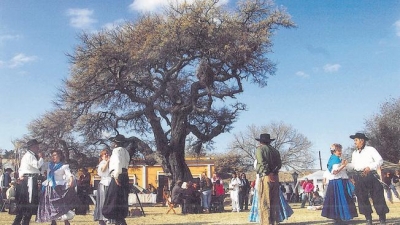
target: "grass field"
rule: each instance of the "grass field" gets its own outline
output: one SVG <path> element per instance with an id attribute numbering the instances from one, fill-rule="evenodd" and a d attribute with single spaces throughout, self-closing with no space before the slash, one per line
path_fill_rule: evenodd
<path id="1" fill-rule="evenodd" d="M 194 214 L 182 215 L 180 208 L 175 208 L 176 214 L 170 213 L 166 215 L 167 207 L 157 206 L 145 206 L 144 208 L 145 216 L 135 217 L 128 217 L 126 220 L 129 225 L 139 225 L 143 224 L 150 225 L 174 225 L 172 224 L 185 225 L 228 224 L 242 224 L 246 225 L 253 224 L 248 222 L 249 211 L 239 212 L 230 212 L 230 206 L 225 206 L 225 212 L 220 213 L 202 214 Z M 322 225 L 333 224 L 333 221 L 320 216 L 321 211 L 312 211 L 304 208 L 300 208 L 300 204 L 295 203 L 291 205 L 295 213 L 288 220 L 281 223 L 281 224 L 292 225 L 296 224 L 309 225 Z M 391 212 L 387 214 L 387 219 L 388 225 L 393 224 L 400 225 L 400 203 L 396 202 L 397 203 L 388 203 Z M 85 216 L 77 216 L 72 220 L 70 221 L 71 225 L 93 225 L 98 223 L 93 221 L 93 216 L 89 214 Z M 12 224 L 14 216 L 2 211 L 0 214 L 0 225 Z M 347 222 L 347 224 L 365 224 L 364 217 L 360 215 L 352 221 Z M 374 224 L 379 224 L 379 222 L 376 214 L 373 214 Z M 62 222 L 58 222 L 58 224 L 65 224 Z M 35 222 L 31 222 L 31 224 L 36 224 Z M 91 208 L 93 211 L 93 206 Z"/>

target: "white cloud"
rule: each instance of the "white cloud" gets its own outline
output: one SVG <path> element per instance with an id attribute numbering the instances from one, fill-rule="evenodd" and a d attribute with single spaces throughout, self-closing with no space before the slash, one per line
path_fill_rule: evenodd
<path id="1" fill-rule="evenodd" d="M 70 18 L 70 25 L 75 28 L 82 29 L 90 29 L 93 24 L 97 22 L 98 21 L 92 18 L 93 12 L 93 10 L 85 9 L 68 9 L 67 14 Z"/>
<path id="2" fill-rule="evenodd" d="M 394 24 L 396 31 L 396 35 L 400 37 L 400 20 L 399 20 L 394 23 Z"/>
<path id="3" fill-rule="evenodd" d="M 16 40 L 20 38 L 22 36 L 18 35 L 0 35 L 0 44 L 1 44 L 8 40 Z"/>
<path id="4" fill-rule="evenodd" d="M 13 57 L 8 63 L 8 67 L 13 68 L 15 68 L 23 65 L 27 63 L 32 62 L 37 60 L 37 57 L 35 56 L 26 56 L 25 54 L 21 53 Z"/>
<path id="5" fill-rule="evenodd" d="M 326 64 L 323 68 L 324 72 L 330 73 L 337 72 L 341 67 L 341 65 L 339 64 Z"/>
<path id="6" fill-rule="evenodd" d="M 171 0 L 135 0 L 129 5 L 129 9 L 132 11 L 156 11 L 163 7 L 164 6 L 168 5 L 169 2 L 171 2 Z M 173 4 L 174 3 L 176 2 L 181 3 L 185 1 L 189 3 L 191 3 L 195 1 L 193 0 L 172 0 Z M 228 3 L 230 1 L 228 0 L 220 0 L 218 3 L 218 5 L 223 5 Z"/>
<path id="7" fill-rule="evenodd" d="M 297 76 L 304 78 L 309 78 L 309 75 L 306 73 L 302 71 L 299 71 L 295 73 Z"/>

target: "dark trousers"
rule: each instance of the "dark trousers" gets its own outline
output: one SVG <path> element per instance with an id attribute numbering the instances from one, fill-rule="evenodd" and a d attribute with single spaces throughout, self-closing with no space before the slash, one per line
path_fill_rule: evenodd
<path id="1" fill-rule="evenodd" d="M 38 194 L 38 181 L 37 177 L 31 177 L 33 185 L 29 191 L 28 184 L 28 177 L 24 177 L 20 184 L 16 185 L 16 198 L 15 196 L 17 206 L 16 211 L 16 215 L 14 221 L 12 225 L 29 225 L 32 215 L 36 215 L 38 206 L 39 199 Z M 31 198 L 31 202 L 29 199 L 29 193 L 32 193 Z"/>
<path id="2" fill-rule="evenodd" d="M 385 199 L 384 194 L 384 190 L 382 185 L 378 179 L 378 175 L 375 171 L 371 171 L 368 175 L 364 176 L 360 174 L 355 175 L 354 179 L 355 181 L 355 193 L 357 197 L 358 205 L 360 214 L 364 214 L 367 218 L 372 214 L 372 208 L 369 199 L 371 196 L 375 210 L 378 215 L 383 216 L 389 212 Z"/>
<path id="3" fill-rule="evenodd" d="M 247 192 L 245 191 L 240 191 L 239 194 L 239 204 L 240 210 L 243 210 L 243 208 L 246 210 L 248 210 L 249 197 Z"/>

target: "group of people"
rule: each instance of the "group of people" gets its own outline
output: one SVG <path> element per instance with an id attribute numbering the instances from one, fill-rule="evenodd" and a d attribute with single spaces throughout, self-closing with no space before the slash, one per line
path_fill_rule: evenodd
<path id="1" fill-rule="evenodd" d="M 313 195 L 309 197 L 315 206 L 322 204 L 321 216 L 334 220 L 336 224 L 341 224 L 358 216 L 353 194 L 357 197 L 359 213 L 364 215 L 367 225 L 372 224 L 372 207 L 369 198 L 372 198 L 372 202 L 379 219 L 380 224 L 386 224 L 386 215 L 389 211 L 384 195 L 384 185 L 378 172 L 383 162 L 382 158 L 376 149 L 365 144 L 369 139 L 362 133 L 357 133 L 349 137 L 354 140 L 356 149 L 352 154 L 352 159 L 351 163 L 342 158 L 342 146 L 336 143 L 331 145 L 331 156 L 327 164 L 329 174 L 324 200 L 317 191 L 312 191 L 307 182 L 303 188 Z M 72 210 L 77 201 L 77 195 L 73 188 L 75 179 L 68 165 L 63 163 L 64 157 L 60 150 L 51 150 L 51 160 L 47 168 L 47 176 L 45 180 L 40 180 L 40 170 L 43 164 L 43 157 L 39 153 L 39 142 L 34 139 L 27 142 L 27 151 L 22 158 L 18 173 L 18 180 L 15 191 L 15 200 L 17 204 L 16 214 L 13 225 L 28 224 L 31 219 L 32 215 L 36 215 L 36 222 L 50 222 L 55 225 L 58 219 L 68 225 L 74 214 Z M 127 150 L 123 147 L 126 140 L 123 135 L 117 135 L 112 141 L 114 148 L 110 157 L 108 150 L 103 150 L 100 154 L 98 173 L 101 178 L 97 190 L 94 220 L 104 225 L 108 220 L 118 225 L 126 225 L 125 218 L 128 214 L 129 180 L 127 170 L 130 158 Z M 277 224 L 281 221 L 290 217 L 293 213 L 284 196 L 279 181 L 278 173 L 282 165 L 279 152 L 271 144 L 272 140 L 269 134 L 261 134 L 259 138 L 255 138 L 261 143 L 256 150 L 255 170 L 257 174 L 249 217 L 250 222 L 259 222 L 263 224 Z M 182 205 L 183 214 L 189 211 L 188 206 L 194 203 L 201 204 L 202 212 L 210 212 L 212 195 L 225 195 L 222 180 L 215 173 L 211 179 L 203 173 L 201 177 L 199 190 L 196 183 L 189 182 L 182 188 L 183 181 L 178 181 L 172 191 L 172 199 Z M 231 191 L 232 209 L 237 212 L 247 209 L 250 184 L 245 175 L 241 174 L 239 179 L 234 172 L 228 187 Z M 398 170 L 395 175 L 385 173 L 382 179 L 390 179 L 390 185 L 386 185 L 388 190 L 394 192 L 395 196 L 399 198 L 397 191 L 391 185 L 398 182 Z M 354 170 L 355 175 L 350 179 L 345 170 Z"/>
<path id="2" fill-rule="evenodd" d="M 182 210 L 182 214 L 193 213 L 210 213 L 212 206 L 212 200 L 219 201 L 223 204 L 223 199 L 225 195 L 225 191 L 222 178 L 221 179 L 215 172 L 211 178 L 207 177 L 205 173 L 202 173 L 200 180 L 199 185 L 195 182 L 190 181 L 186 182 L 179 180 L 175 183 L 175 185 L 172 189 L 171 195 L 171 199 L 172 203 L 176 204 L 181 206 Z"/>
<path id="3" fill-rule="evenodd" d="M 367 225 L 373 224 L 372 217 L 372 207 L 369 199 L 371 198 L 375 211 L 378 215 L 380 224 L 382 225 L 386 224 L 386 215 L 389 211 L 384 195 L 384 186 L 388 192 L 388 198 L 391 197 L 390 191 L 393 191 L 395 196 L 399 197 L 393 183 L 398 183 L 398 177 L 386 173 L 386 179 L 391 181 L 383 182 L 377 172 L 383 163 L 382 157 L 376 149 L 365 144 L 369 140 L 364 133 L 357 133 L 349 137 L 354 140 L 356 149 L 352 154 L 352 159 L 350 164 L 346 159 L 342 159 L 342 146 L 336 143 L 331 145 L 331 156 L 327 164 L 327 182 L 325 198 L 322 198 L 311 182 L 306 180 L 302 185 L 304 192 L 304 197 L 310 201 L 309 209 L 318 210 L 322 210 L 321 216 L 334 220 L 335 224 L 341 224 L 358 216 L 357 210 L 353 196 L 355 194 L 357 198 L 359 213 L 364 215 L 366 220 Z M 271 139 L 269 134 L 261 134 L 259 138 L 255 138 L 260 142 L 260 146 L 256 149 L 256 158 L 255 167 L 257 174 L 257 178 L 255 186 L 257 191 L 254 192 L 253 202 L 249 218 L 250 222 L 258 222 L 262 224 L 277 224 L 281 221 L 288 218 L 293 212 L 290 207 L 285 201 L 280 201 L 283 197 L 279 182 L 278 174 L 281 164 L 279 152 L 270 143 L 275 139 Z M 350 179 L 345 170 L 354 170 L 355 175 Z M 385 181 L 385 175 L 382 179 Z M 304 208 L 305 201 L 302 205 Z"/>
<path id="4" fill-rule="evenodd" d="M 87 171 L 83 170 L 78 180 L 71 172 L 69 165 L 64 162 L 64 156 L 62 150 L 52 150 L 50 153 L 51 160 L 46 164 L 46 168 L 42 168 L 44 164 L 43 154 L 39 154 L 39 148 L 40 142 L 33 138 L 26 143 L 27 152 L 22 157 L 15 189 L 15 196 L 16 210 L 13 225 L 28 225 L 33 215 L 37 215 L 35 221 L 40 223 L 49 222 L 53 225 L 57 224 L 57 221 L 63 221 L 65 225 L 70 225 L 69 221 L 74 218 L 77 207 L 80 204 L 79 193 L 87 195 L 88 190 L 87 187 L 90 182 L 90 175 Z M 128 152 L 123 146 L 127 139 L 122 135 L 118 135 L 111 139 L 114 148 L 110 157 L 107 150 L 103 150 L 100 154 L 100 161 L 98 169 L 98 173 L 101 178 L 98 189 L 97 200 L 94 213 L 94 220 L 104 225 L 108 221 L 112 222 L 117 225 L 126 225 L 125 219 L 128 214 L 129 179 L 127 173 L 130 157 Z M 88 205 L 84 203 L 85 207 L 82 210 L 86 213 Z M 42 170 L 46 172 L 46 176 L 42 176 Z"/>

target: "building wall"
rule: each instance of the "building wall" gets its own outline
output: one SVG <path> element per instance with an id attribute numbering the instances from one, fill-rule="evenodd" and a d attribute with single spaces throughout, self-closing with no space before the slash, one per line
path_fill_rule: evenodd
<path id="1" fill-rule="evenodd" d="M 133 165 L 128 170 L 128 174 L 130 178 L 130 182 L 138 185 L 146 189 L 150 183 L 157 188 L 159 187 L 159 175 L 169 176 L 163 172 L 161 165 L 155 165 L 151 166 L 145 165 Z M 215 170 L 214 164 L 209 164 L 188 164 L 189 170 L 191 171 L 193 178 L 200 178 L 201 173 L 205 172 L 209 178 Z M 99 180 L 99 175 L 98 177 L 96 169 L 90 169 L 87 171 L 91 172 L 92 170 L 91 183 L 95 189 L 97 184 L 96 180 Z M 169 182 L 169 186 L 171 185 Z"/>

